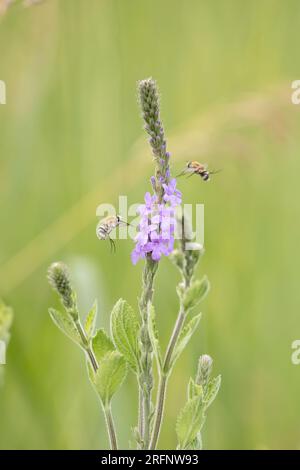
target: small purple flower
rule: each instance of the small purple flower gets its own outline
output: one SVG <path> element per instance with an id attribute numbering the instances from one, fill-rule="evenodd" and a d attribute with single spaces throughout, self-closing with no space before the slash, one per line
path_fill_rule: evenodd
<path id="1" fill-rule="evenodd" d="M 150 180 L 154 193 L 156 190 L 156 181 L 155 176 L 151 176 Z"/>
<path id="2" fill-rule="evenodd" d="M 165 202 L 169 202 L 171 206 L 171 207 L 175 207 L 181 203 L 181 200 L 182 196 L 180 191 L 176 189 L 176 179 L 174 178 L 167 184 L 163 184 L 164 194 L 163 198 Z"/>
<path id="3" fill-rule="evenodd" d="M 140 245 L 136 245 L 136 246 L 132 252 L 131 255 L 131 259 L 133 264 L 136 265 L 139 259 L 145 258 L 145 254 Z"/>

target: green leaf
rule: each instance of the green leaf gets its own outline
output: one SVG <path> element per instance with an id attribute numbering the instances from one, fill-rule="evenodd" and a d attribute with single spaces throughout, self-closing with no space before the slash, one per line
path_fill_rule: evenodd
<path id="1" fill-rule="evenodd" d="M 114 344 L 105 331 L 102 328 L 97 331 L 96 335 L 92 338 L 92 348 L 97 360 L 97 361 L 99 365 L 103 358 L 106 354 L 115 350 Z"/>
<path id="2" fill-rule="evenodd" d="M 190 449 L 188 450 L 202 450 L 203 447 L 202 442 L 201 432 L 199 432 L 194 440 L 194 441 L 191 442 L 188 448 Z"/>
<path id="3" fill-rule="evenodd" d="M 135 373 L 139 367 L 139 345 L 138 340 L 140 327 L 138 318 L 136 314 L 129 304 L 124 299 L 119 299 L 112 310 L 111 317 L 111 331 L 114 342 L 117 348 L 124 356 L 129 365 Z"/>
<path id="4" fill-rule="evenodd" d="M 215 378 L 211 380 L 208 384 L 204 399 L 204 403 L 206 408 L 208 408 L 212 403 L 215 399 L 219 391 L 221 384 L 221 375 L 220 375 Z"/>
<path id="5" fill-rule="evenodd" d="M 113 351 L 106 354 L 102 359 L 99 365 L 99 368 L 97 372 L 94 377 L 94 383 L 97 391 L 99 395 L 104 407 L 109 405 L 113 396 L 122 384 L 125 379 L 127 371 L 127 366 L 125 358 L 117 351 Z"/>
<path id="6" fill-rule="evenodd" d="M 156 318 L 155 309 L 153 305 L 154 304 L 149 304 L 148 320 L 148 324 L 149 334 L 152 346 L 159 370 L 163 369 L 162 368 L 162 359 L 160 347 L 159 343 L 158 332 L 156 322 Z"/>
<path id="7" fill-rule="evenodd" d="M 197 397 L 202 398 L 203 394 L 203 389 L 201 385 L 197 384 L 194 380 L 195 379 L 190 378 L 188 386 L 188 399 L 193 399 L 191 398 Z"/>
<path id="8" fill-rule="evenodd" d="M 96 323 L 97 317 L 97 302 L 96 299 L 91 309 L 88 313 L 86 318 L 84 327 L 88 340 L 90 340 L 94 334 L 95 330 Z"/>
<path id="9" fill-rule="evenodd" d="M 185 326 L 180 334 L 175 347 L 170 364 L 170 369 L 174 364 L 188 343 L 197 327 L 200 321 L 201 317 L 201 313 L 191 319 L 187 325 Z M 169 371 L 164 371 L 167 372 Z"/>
<path id="10" fill-rule="evenodd" d="M 73 318 L 67 311 L 60 311 L 50 308 L 49 313 L 51 318 L 57 327 L 67 336 L 73 341 L 77 344 L 83 347 L 82 341 Z"/>
<path id="11" fill-rule="evenodd" d="M 185 449 L 191 445 L 196 438 L 201 429 L 204 422 L 204 407 L 201 400 L 197 396 L 192 399 L 187 401 L 187 402 L 181 411 L 178 417 L 176 425 L 176 431 L 180 449 Z"/>
<path id="12" fill-rule="evenodd" d="M 184 308 L 186 311 L 195 307 L 198 303 L 202 301 L 207 294 L 209 290 L 210 286 L 209 282 L 206 276 L 204 276 L 202 280 L 198 280 L 194 281 L 186 291 L 184 294 L 183 299 L 183 304 Z"/>

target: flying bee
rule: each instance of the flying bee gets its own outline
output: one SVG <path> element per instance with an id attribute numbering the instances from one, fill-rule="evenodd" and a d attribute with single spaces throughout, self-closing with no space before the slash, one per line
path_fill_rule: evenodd
<path id="1" fill-rule="evenodd" d="M 108 216 L 101 220 L 99 222 L 96 229 L 96 233 L 97 237 L 101 240 L 109 240 L 111 247 L 111 251 L 115 252 L 116 248 L 114 240 L 110 237 L 110 233 L 117 227 L 121 225 L 125 225 L 129 226 L 130 224 L 122 220 L 120 216 L 116 215 L 117 216 Z"/>
<path id="2" fill-rule="evenodd" d="M 189 161 L 191 162 L 187 162 L 186 166 L 184 169 L 177 177 L 185 175 L 192 176 L 195 174 L 201 176 L 201 177 L 204 181 L 208 181 L 210 179 L 210 175 L 218 173 L 218 172 L 222 170 L 215 170 L 213 171 L 209 170 L 207 165 L 205 164 L 200 163 L 196 161 Z"/>

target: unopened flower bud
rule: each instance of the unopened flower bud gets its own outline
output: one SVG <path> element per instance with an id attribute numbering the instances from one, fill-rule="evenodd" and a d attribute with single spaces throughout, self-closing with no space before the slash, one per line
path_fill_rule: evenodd
<path id="1" fill-rule="evenodd" d="M 209 355 L 205 354 L 199 357 L 198 367 L 196 379 L 196 383 L 205 387 L 207 385 L 212 369 L 213 361 L 212 359 Z"/>
<path id="2" fill-rule="evenodd" d="M 170 257 L 171 261 L 180 269 L 182 270 L 184 265 L 184 257 L 183 253 L 180 250 L 176 249 L 171 253 Z"/>
<path id="3" fill-rule="evenodd" d="M 48 281 L 55 291 L 56 290 L 60 297 L 64 306 L 68 309 L 72 309 L 75 305 L 74 304 L 74 299 L 73 292 L 70 280 L 70 275 L 68 267 L 64 263 L 60 262 L 55 262 L 49 267 L 48 272 Z"/>
<path id="4" fill-rule="evenodd" d="M 160 117 L 160 107 L 158 87 L 155 80 L 149 78 L 138 82 L 138 90 L 140 105 L 142 110 L 142 114 L 144 122 L 144 128 L 150 137 L 149 141 L 156 163 L 155 179 L 156 183 L 155 188 L 152 182 L 152 185 L 155 192 L 161 201 L 164 195 L 163 186 L 164 183 L 168 184 L 170 179 L 169 164 L 170 155 L 166 151 L 166 142 L 164 130 Z M 159 177 L 163 178 L 160 181 Z"/>

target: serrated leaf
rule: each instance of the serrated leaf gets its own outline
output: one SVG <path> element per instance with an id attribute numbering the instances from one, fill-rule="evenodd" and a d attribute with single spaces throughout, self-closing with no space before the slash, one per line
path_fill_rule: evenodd
<path id="1" fill-rule="evenodd" d="M 97 391 L 99 395 L 104 407 L 109 405 L 113 396 L 121 386 L 125 379 L 127 371 L 127 366 L 125 358 L 117 351 L 113 351 L 106 354 L 102 359 L 97 372 L 94 377 L 94 383 Z"/>
<path id="2" fill-rule="evenodd" d="M 174 364 L 188 343 L 197 327 L 200 321 L 201 317 L 201 313 L 191 319 L 188 324 L 184 327 L 180 334 L 176 344 L 172 358 L 170 362 L 170 369 Z M 169 371 L 164 371 L 167 372 Z"/>
<path id="3" fill-rule="evenodd" d="M 198 434 L 201 430 L 204 420 L 204 407 L 201 400 L 197 396 L 192 399 L 187 401 L 187 402 L 181 411 L 178 417 L 176 425 L 176 431 L 180 449 L 185 449 L 192 445 Z"/>
<path id="4" fill-rule="evenodd" d="M 194 380 L 195 379 L 190 378 L 188 386 L 188 399 L 193 399 L 191 398 L 197 397 L 201 398 L 203 394 L 203 389 L 201 385 L 197 384 Z"/>
<path id="5" fill-rule="evenodd" d="M 96 335 L 92 338 L 92 348 L 97 360 L 97 361 L 99 365 L 101 361 L 106 354 L 115 350 L 114 344 L 105 331 L 102 328 L 97 331 Z"/>
<path id="6" fill-rule="evenodd" d="M 209 282 L 206 276 L 204 276 L 202 280 L 195 280 L 186 291 L 184 294 L 183 299 L 183 304 L 184 308 L 186 311 L 190 309 L 195 307 L 198 303 L 202 301 L 207 294 L 209 290 L 210 286 Z"/>
<path id="7" fill-rule="evenodd" d="M 162 368 L 162 359 L 160 347 L 159 342 L 157 325 L 156 324 L 156 318 L 155 309 L 153 305 L 154 304 L 149 304 L 148 320 L 148 324 L 149 334 L 152 346 L 157 363 L 159 370 L 163 369 Z"/>
<path id="8" fill-rule="evenodd" d="M 111 317 L 111 333 L 115 344 L 117 348 L 124 356 L 129 365 L 135 373 L 139 367 L 139 345 L 138 340 L 140 327 L 138 317 L 136 313 L 126 301 L 120 298 L 112 310 Z"/>
<path id="9" fill-rule="evenodd" d="M 221 375 L 219 375 L 208 383 L 204 399 L 205 407 L 208 408 L 212 403 L 215 399 L 219 391 L 221 384 Z"/>
<path id="10" fill-rule="evenodd" d="M 203 447 L 202 442 L 201 432 L 199 432 L 194 440 L 188 447 L 189 450 L 202 450 Z"/>
<path id="11" fill-rule="evenodd" d="M 87 336 L 88 340 L 90 340 L 94 334 L 96 325 L 97 315 L 97 302 L 96 299 L 91 309 L 88 313 L 86 317 L 84 328 Z"/>
<path id="12" fill-rule="evenodd" d="M 141 446 L 143 445 L 143 440 L 140 434 L 138 427 L 133 427 L 132 429 L 132 433 L 135 440 L 138 445 Z"/>
<path id="13" fill-rule="evenodd" d="M 82 340 L 75 323 L 71 315 L 66 311 L 60 311 L 50 308 L 49 311 L 50 316 L 55 325 L 67 336 L 74 342 L 79 345 L 83 346 Z"/>

